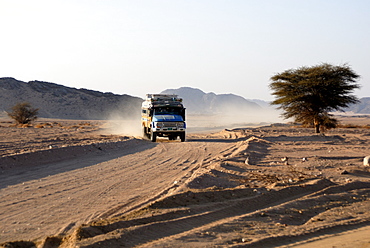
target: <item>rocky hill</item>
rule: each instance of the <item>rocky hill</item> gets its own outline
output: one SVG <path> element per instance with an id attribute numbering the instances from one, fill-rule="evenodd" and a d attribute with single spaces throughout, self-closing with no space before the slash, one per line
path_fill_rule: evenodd
<path id="1" fill-rule="evenodd" d="M 344 110 L 347 112 L 351 112 L 359 114 L 370 114 L 370 97 L 366 97 L 359 99 L 360 101 L 359 103 L 350 105 L 349 107 Z"/>
<path id="2" fill-rule="evenodd" d="M 121 118 L 140 119 L 140 109 L 143 99 L 126 95 L 121 95 L 110 93 L 106 93 L 85 89 L 78 89 L 53 83 L 37 81 L 23 82 L 9 77 L 7 78 L 0 78 L 0 114 L 10 110 L 11 107 L 20 102 L 29 102 L 35 108 L 39 108 L 39 117 L 67 119 L 102 119 Z M 260 100 L 248 100 L 240 96 L 232 94 L 224 94 L 206 93 L 199 89 L 187 87 L 182 87 L 177 89 L 168 89 L 161 92 L 168 94 L 176 94 L 183 98 L 188 114 L 203 115 L 208 115 L 217 114 L 237 116 L 239 118 L 243 116 L 251 120 L 253 115 L 259 120 L 264 119 L 261 117 L 269 117 L 277 113 L 268 103 Z M 353 113 L 370 114 L 370 97 L 360 98 L 360 103 L 351 106 L 344 111 L 352 111 Z"/>
<path id="3" fill-rule="evenodd" d="M 182 87 L 178 89 L 168 89 L 161 92 L 161 93 L 172 94 L 176 94 L 183 98 L 184 104 L 186 106 L 188 113 L 199 114 L 224 114 L 231 113 L 235 114 L 237 112 L 241 113 L 246 112 L 252 111 L 261 110 L 261 106 L 240 96 L 232 94 L 224 94 L 206 93 L 198 89 L 187 87 Z"/>
<path id="4" fill-rule="evenodd" d="M 53 83 L 37 81 L 24 82 L 11 78 L 0 78 L 0 112 L 9 111 L 11 107 L 20 102 L 29 102 L 35 108 L 39 108 L 39 117 L 69 119 L 110 119 L 114 115 L 124 118 L 131 117 L 135 119 L 140 117 L 140 109 L 143 99 L 126 95 L 119 95 L 111 93 L 106 93 L 85 89 L 78 89 L 64 86 Z M 178 89 L 167 89 L 160 93 L 177 94 L 183 98 L 188 114 L 233 114 L 249 112 L 262 109 L 259 105 L 242 97 L 231 94 L 223 94 L 205 93 L 201 90 L 187 87 L 183 87 Z"/>
<path id="5" fill-rule="evenodd" d="M 11 78 L 0 78 L 0 111 L 9 111 L 11 107 L 20 102 L 29 102 L 35 108 L 39 108 L 39 117 L 70 119 L 109 119 L 112 115 L 126 117 L 135 115 L 139 118 L 142 99 L 126 95 L 119 95 L 111 93 L 104 93 L 96 91 L 84 89 L 78 89 L 52 83 L 36 81 L 24 82 Z"/>

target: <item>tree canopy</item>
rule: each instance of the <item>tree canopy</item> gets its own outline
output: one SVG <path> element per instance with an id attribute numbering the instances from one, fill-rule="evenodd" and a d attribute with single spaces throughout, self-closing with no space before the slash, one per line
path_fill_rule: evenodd
<path id="1" fill-rule="evenodd" d="M 337 120 L 332 117 L 328 112 L 338 111 L 342 110 L 350 104 L 358 102 L 357 97 L 351 94 L 355 89 L 361 87 L 355 82 L 360 76 L 353 71 L 347 64 L 336 66 L 324 63 L 316 66 L 308 67 L 301 67 L 297 69 L 290 69 L 271 77 L 270 89 L 272 89 L 275 100 L 270 104 L 277 105 L 281 105 L 277 108 L 284 110 L 282 116 L 286 119 L 294 117 L 296 122 L 308 125 L 314 126 L 316 133 L 320 133 L 320 128 L 333 128 L 337 126 Z"/>

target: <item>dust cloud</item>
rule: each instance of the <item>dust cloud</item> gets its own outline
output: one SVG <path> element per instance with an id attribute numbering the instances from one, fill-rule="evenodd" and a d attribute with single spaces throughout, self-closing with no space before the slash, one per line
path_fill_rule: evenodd
<path id="1" fill-rule="evenodd" d="M 137 137 L 142 135 L 140 113 L 140 108 L 137 113 L 129 113 L 123 114 L 119 112 L 113 112 L 109 114 L 109 118 L 108 119 L 107 124 L 105 127 L 105 132 L 116 135 L 124 135 Z"/>
<path id="2" fill-rule="evenodd" d="M 268 107 L 264 107 L 256 109 L 245 109 L 225 108 L 225 107 L 220 111 L 210 112 L 202 114 L 197 113 L 187 112 L 186 117 L 187 133 L 191 133 L 211 131 L 216 131 L 224 129 L 228 129 L 248 127 L 255 127 L 269 125 L 273 123 L 285 123 L 286 121 L 280 117 L 281 111 Z M 110 112 L 107 124 L 104 128 L 106 133 L 117 135 L 124 135 L 138 137 L 142 136 L 141 122 L 140 109 L 136 109 L 129 112 L 121 113 L 123 112 L 116 111 Z"/>
<path id="3" fill-rule="evenodd" d="M 288 122 L 281 117 L 281 111 L 271 108 L 263 108 L 259 109 L 239 110 L 232 109 L 228 109 L 228 111 L 223 111 L 222 113 L 210 114 L 187 114 L 187 127 L 189 132 L 195 132 L 211 130 L 219 130 L 227 128 L 228 129 L 247 127 L 253 127 L 269 125 L 275 123 L 284 123 Z"/>

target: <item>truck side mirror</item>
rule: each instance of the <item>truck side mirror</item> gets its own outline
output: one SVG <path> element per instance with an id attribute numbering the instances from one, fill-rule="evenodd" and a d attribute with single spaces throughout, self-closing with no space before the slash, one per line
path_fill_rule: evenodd
<path id="1" fill-rule="evenodd" d="M 185 121 L 185 108 L 183 108 L 181 112 L 181 115 L 184 121 Z"/>

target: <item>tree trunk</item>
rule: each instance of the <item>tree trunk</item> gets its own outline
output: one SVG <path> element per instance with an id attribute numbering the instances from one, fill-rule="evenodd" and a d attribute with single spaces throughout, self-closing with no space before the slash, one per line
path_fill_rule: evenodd
<path id="1" fill-rule="evenodd" d="M 320 133 L 320 124 L 315 124 L 315 133 Z"/>
<path id="2" fill-rule="evenodd" d="M 319 118 L 315 117 L 314 118 L 314 123 L 315 133 L 320 133 L 320 125 Z"/>

